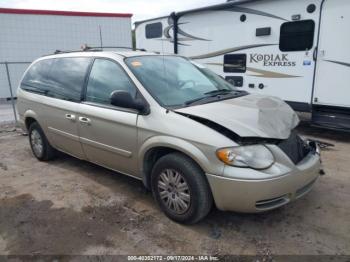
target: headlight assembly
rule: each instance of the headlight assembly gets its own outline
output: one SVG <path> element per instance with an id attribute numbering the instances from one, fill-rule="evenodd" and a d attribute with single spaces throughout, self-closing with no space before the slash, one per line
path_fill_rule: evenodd
<path id="1" fill-rule="evenodd" d="M 270 150 L 266 146 L 262 145 L 251 145 L 247 146 L 242 146 L 229 148 L 225 148 L 217 150 L 217 157 L 223 162 L 228 165 L 238 167 L 248 167 L 259 170 L 266 169 L 272 166 L 275 161 L 274 157 Z"/>

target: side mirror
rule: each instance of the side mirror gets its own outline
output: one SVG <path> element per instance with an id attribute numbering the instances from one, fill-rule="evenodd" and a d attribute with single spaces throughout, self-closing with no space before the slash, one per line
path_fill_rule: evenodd
<path id="1" fill-rule="evenodd" d="M 112 105 L 119 107 L 126 108 L 135 109 L 139 111 L 140 113 L 147 114 L 149 113 L 149 109 L 145 102 L 138 100 L 134 99 L 129 92 L 125 91 L 121 91 L 117 90 L 117 91 L 112 92 L 110 99 Z"/>

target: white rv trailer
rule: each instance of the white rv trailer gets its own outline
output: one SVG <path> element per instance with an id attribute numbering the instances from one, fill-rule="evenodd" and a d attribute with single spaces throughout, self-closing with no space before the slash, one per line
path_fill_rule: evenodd
<path id="1" fill-rule="evenodd" d="M 236 0 L 217 5 L 177 13 L 173 13 L 169 16 L 152 19 L 135 23 L 137 47 L 155 51 L 177 53 L 195 60 L 205 65 L 241 89 L 249 92 L 277 96 L 288 102 L 295 110 L 300 111 L 312 112 L 312 123 L 332 128 L 350 129 L 350 0 Z"/>
<path id="2" fill-rule="evenodd" d="M 0 19 L 1 23 L 0 34 L 0 100 L 6 99 L 11 97 L 7 75 L 7 68 L 11 79 L 12 93 L 16 95 L 16 90 L 20 79 L 26 69 L 32 61 L 43 55 L 51 54 L 57 50 L 77 50 L 83 44 L 87 44 L 90 46 L 117 46 L 132 47 L 131 28 L 131 18 L 132 14 L 120 13 L 73 12 L 62 11 L 44 10 L 12 9 L 0 8 Z"/>

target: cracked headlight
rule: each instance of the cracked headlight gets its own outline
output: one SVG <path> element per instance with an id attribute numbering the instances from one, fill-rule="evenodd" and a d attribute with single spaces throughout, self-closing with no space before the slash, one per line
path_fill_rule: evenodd
<path id="1" fill-rule="evenodd" d="M 272 166 L 275 161 L 274 157 L 272 153 L 266 146 L 262 145 L 251 145 L 247 146 L 243 146 L 228 148 L 219 149 L 216 153 L 218 158 L 223 162 L 228 165 L 238 167 L 248 167 L 259 170 L 266 169 Z"/>

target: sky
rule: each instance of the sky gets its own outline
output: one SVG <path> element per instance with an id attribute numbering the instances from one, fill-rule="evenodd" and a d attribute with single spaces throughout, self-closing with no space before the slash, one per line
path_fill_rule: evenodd
<path id="1" fill-rule="evenodd" d="M 0 7 L 5 8 L 36 9 L 54 10 L 73 11 L 101 12 L 128 13 L 134 14 L 132 21 L 134 22 L 140 20 L 151 18 L 159 16 L 168 15 L 174 11 L 179 11 L 196 8 L 225 2 L 225 0 L 157 0 L 0 0 Z"/>

